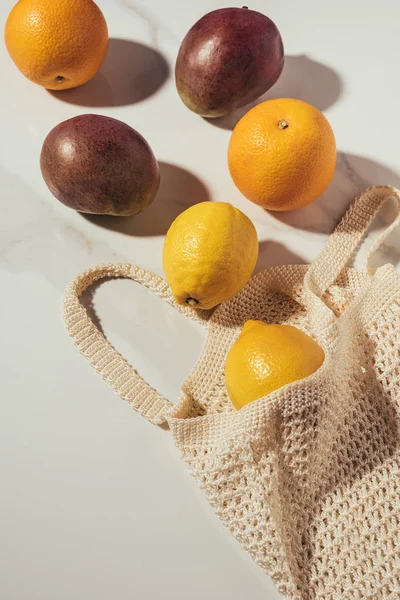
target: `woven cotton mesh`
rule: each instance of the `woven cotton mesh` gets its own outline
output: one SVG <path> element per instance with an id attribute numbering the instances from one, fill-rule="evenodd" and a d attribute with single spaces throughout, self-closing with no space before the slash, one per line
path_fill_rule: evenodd
<path id="1" fill-rule="evenodd" d="M 130 277 L 151 288 L 173 304 L 172 296 L 162 279 L 130 265 L 110 265 L 81 274 L 65 293 L 65 313 L 67 328 L 83 354 L 120 395 L 156 424 L 166 419 L 187 466 L 225 525 L 271 578 L 288 600 L 399 599 L 400 593 L 400 279 L 392 265 L 385 265 L 374 273 L 342 268 L 359 242 L 366 227 L 392 188 L 373 188 L 358 199 L 338 229 L 329 246 L 310 270 L 302 265 L 271 268 L 255 276 L 241 293 L 209 314 L 195 314 L 208 330 L 206 345 L 196 367 L 184 383 L 181 399 L 173 407 L 135 373 L 96 329 L 77 298 L 95 280 L 109 275 Z M 323 366 L 308 378 L 289 385 L 237 411 L 231 406 L 224 384 L 224 367 L 227 354 L 247 319 L 295 325 L 317 340 L 326 353 Z M 184 310 L 190 317 L 196 313 Z"/>
<path id="2" fill-rule="evenodd" d="M 318 311 L 309 314 L 301 289 L 305 267 L 282 267 L 260 273 L 238 297 L 216 310 L 210 319 L 207 345 L 197 367 L 184 386 L 189 403 L 182 402 L 170 422 L 171 430 L 191 472 L 202 488 L 221 519 L 259 565 L 268 572 L 281 592 L 289 599 L 400 598 L 400 472 L 399 468 L 400 350 L 400 286 L 394 270 L 386 267 L 376 274 L 373 285 L 360 304 L 353 304 L 358 294 L 369 285 L 362 273 L 350 271 L 339 279 L 326 296 L 337 317 L 329 327 L 320 328 Z M 288 386 L 238 412 L 233 410 L 224 386 L 224 366 L 227 353 L 248 318 L 295 325 L 318 340 L 327 354 L 323 367 L 309 378 Z M 270 292 L 271 280 L 282 281 L 287 293 Z"/>

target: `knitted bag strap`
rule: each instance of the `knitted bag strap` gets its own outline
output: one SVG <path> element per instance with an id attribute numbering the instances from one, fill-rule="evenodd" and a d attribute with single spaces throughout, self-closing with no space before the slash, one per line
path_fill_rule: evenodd
<path id="1" fill-rule="evenodd" d="M 90 318 L 80 300 L 83 293 L 97 281 L 108 278 L 129 278 L 157 293 L 160 297 L 197 322 L 206 323 L 210 313 L 206 311 L 198 311 L 189 307 L 182 307 L 176 303 L 167 282 L 160 277 L 146 270 L 130 264 L 111 264 L 98 266 L 80 274 L 70 283 L 65 292 L 63 306 L 63 311 L 66 328 L 81 353 L 97 371 L 106 382 L 110 384 L 119 395 L 153 424 L 162 424 L 173 407 L 172 403 L 161 395 L 143 379 L 102 334 Z"/>
<path id="2" fill-rule="evenodd" d="M 400 224 L 400 191 L 391 186 L 373 186 L 364 191 L 360 196 L 355 199 L 334 231 L 317 259 L 310 267 L 305 279 L 305 287 L 318 297 L 321 298 L 330 285 L 334 282 L 349 262 L 360 245 L 370 226 L 380 209 L 390 198 L 394 198 L 399 204 L 399 214 L 393 222 L 377 239 L 364 257 L 363 268 L 367 269 L 370 256 L 374 253 L 387 237 Z"/>

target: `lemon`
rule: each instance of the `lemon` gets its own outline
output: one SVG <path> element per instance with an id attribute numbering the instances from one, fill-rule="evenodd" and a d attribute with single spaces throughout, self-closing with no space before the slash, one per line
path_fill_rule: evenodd
<path id="1" fill-rule="evenodd" d="M 229 203 L 217 202 L 204 202 L 192 206 L 177 217 L 167 232 L 163 252 L 163 263 L 164 271 L 176 301 L 180 304 L 188 304 L 199 309 L 211 309 L 220 303 L 229 299 L 241 290 L 249 280 L 254 270 L 258 256 L 258 242 L 255 227 L 247 216 Z"/>
<path id="2" fill-rule="evenodd" d="M 320 346 L 306 334 L 295 327 L 289 325 L 267 324 L 260 321 L 250 320 L 245 323 L 240 336 L 229 352 L 227 357 L 225 374 L 228 393 L 233 405 L 238 409 L 255 400 L 265 396 L 283 386 L 311 375 L 321 366 L 324 360 L 324 352 Z"/>

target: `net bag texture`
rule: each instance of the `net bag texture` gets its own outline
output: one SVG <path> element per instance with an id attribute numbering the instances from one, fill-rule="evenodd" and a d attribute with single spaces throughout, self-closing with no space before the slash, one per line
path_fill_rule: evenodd
<path id="1" fill-rule="evenodd" d="M 400 599 L 400 277 L 390 263 L 374 270 L 368 267 L 368 258 L 400 222 L 399 216 L 374 243 L 359 270 L 346 267 L 363 240 L 369 226 L 383 204 L 392 197 L 400 204 L 400 192 L 389 186 L 368 187 L 353 203 L 313 265 L 272 267 L 256 274 L 238 295 L 209 312 L 176 305 L 166 280 L 131 264 L 100 265 L 81 274 L 67 287 L 64 299 L 65 324 L 79 350 L 116 392 L 155 425 L 166 422 L 187 466 L 226 527 L 274 581 L 279 591 L 289 600 L 353 600 Z M 181 398 L 173 405 L 145 382 L 99 331 L 78 299 L 97 280 L 111 277 L 127 277 L 153 290 L 172 305 L 207 328 L 207 339 L 199 361 L 182 386 Z M 248 319 L 294 325 L 313 337 L 325 350 L 325 362 L 312 376 L 291 384 L 236 411 L 229 400 L 224 381 L 224 367 L 228 352 Z"/>

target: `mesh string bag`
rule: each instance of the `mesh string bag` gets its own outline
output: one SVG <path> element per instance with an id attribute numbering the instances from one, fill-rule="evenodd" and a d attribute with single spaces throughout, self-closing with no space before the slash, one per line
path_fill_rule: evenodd
<path id="1" fill-rule="evenodd" d="M 367 255 L 361 269 L 346 268 L 381 206 L 391 197 L 400 204 L 400 192 L 389 186 L 370 187 L 354 201 L 313 265 L 271 267 L 255 275 L 238 295 L 209 312 L 176 306 L 167 282 L 147 271 L 129 264 L 103 265 L 81 274 L 68 286 L 63 304 L 67 330 L 84 356 L 121 397 L 155 424 L 167 423 L 186 464 L 224 524 L 261 567 L 271 576 L 278 589 L 289 600 L 400 599 L 400 278 L 392 264 L 370 269 Z M 182 386 L 181 398 L 173 405 L 147 383 L 108 342 L 93 323 L 78 298 L 98 279 L 124 276 L 148 287 L 189 317 L 201 322 L 207 329 L 207 338 L 199 361 Z M 292 383 L 236 411 L 228 398 L 224 380 L 224 367 L 227 354 L 248 318 L 294 325 L 318 341 L 325 351 L 325 361 L 317 372 L 305 379 Z M 399 216 L 370 248 L 371 254 L 400 221 Z"/>

